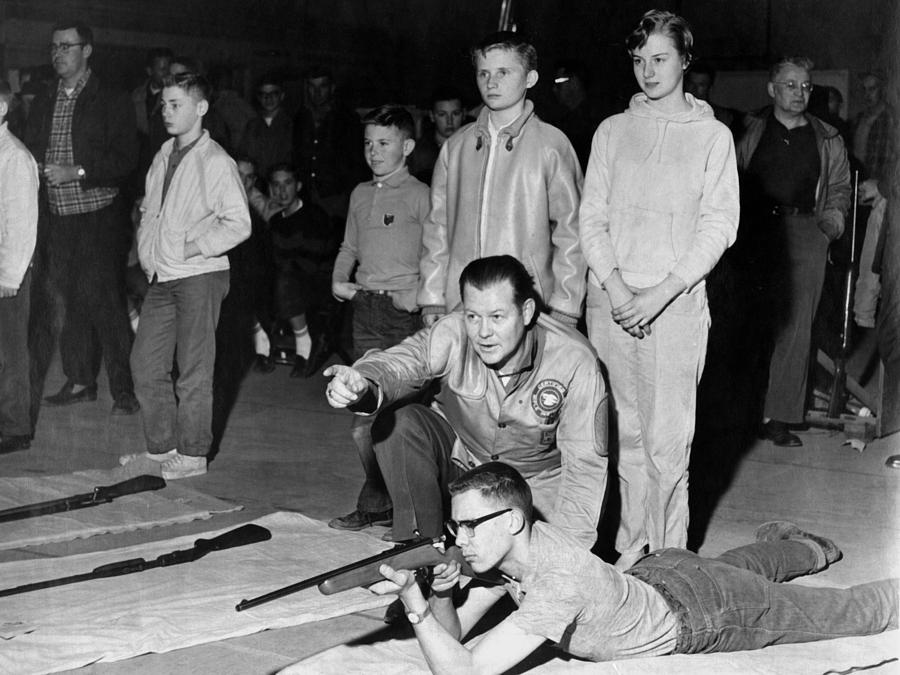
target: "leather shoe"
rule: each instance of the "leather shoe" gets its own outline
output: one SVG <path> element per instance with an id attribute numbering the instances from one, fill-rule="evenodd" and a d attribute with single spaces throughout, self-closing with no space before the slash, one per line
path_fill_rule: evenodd
<path id="1" fill-rule="evenodd" d="M 275 370 L 276 366 L 270 357 L 262 354 L 256 354 L 255 361 L 253 367 L 253 371 L 267 374 L 272 372 Z"/>
<path id="2" fill-rule="evenodd" d="M 74 383 L 67 381 L 57 394 L 45 397 L 44 400 L 49 406 L 63 406 L 83 402 L 95 401 L 97 398 L 97 384 L 90 385 L 73 394 L 74 387 Z"/>
<path id="3" fill-rule="evenodd" d="M 328 526 L 334 529 L 356 531 L 376 525 L 382 525 L 390 527 L 392 524 L 392 510 L 390 509 L 380 512 L 365 512 L 357 510 L 345 516 L 335 518 L 329 521 Z"/>
<path id="4" fill-rule="evenodd" d="M 117 397 L 113 405 L 111 412 L 112 415 L 121 416 L 136 414 L 140 409 L 140 405 L 134 394 L 129 392 L 121 395 Z"/>
<path id="5" fill-rule="evenodd" d="M 820 548 L 828 565 L 835 563 L 842 558 L 842 553 L 838 546 L 830 539 L 804 531 L 795 524 L 788 521 L 771 521 L 761 525 L 756 531 L 756 541 L 801 540 L 811 541 Z"/>
<path id="6" fill-rule="evenodd" d="M 301 356 L 294 356 L 294 363 L 290 375 L 291 378 L 297 378 L 306 377 L 305 372 L 308 364 L 307 359 Z"/>
<path id="7" fill-rule="evenodd" d="M 801 447 L 803 444 L 799 437 L 789 431 L 788 423 L 776 420 L 770 420 L 762 425 L 760 433 L 760 438 L 771 441 L 774 445 L 782 447 Z"/>
<path id="8" fill-rule="evenodd" d="M 327 360 L 331 353 L 331 350 L 327 341 L 324 336 L 317 336 L 313 341 L 310 355 L 307 361 L 303 377 L 310 378 L 317 373 Z"/>
<path id="9" fill-rule="evenodd" d="M 18 451 L 29 449 L 31 437 L 28 435 L 5 436 L 0 443 L 0 454 L 6 454 Z"/>

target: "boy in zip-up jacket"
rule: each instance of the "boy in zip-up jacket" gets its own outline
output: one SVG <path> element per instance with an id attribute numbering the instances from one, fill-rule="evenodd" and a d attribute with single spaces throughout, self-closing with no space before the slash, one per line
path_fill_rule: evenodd
<path id="1" fill-rule="evenodd" d="M 250 236 L 251 224 L 246 195 L 235 163 L 201 126 L 209 105 L 209 85 L 201 76 L 187 73 L 166 78 L 162 98 L 162 113 L 167 132 L 173 136 L 156 155 L 147 176 L 141 223 L 137 236 L 140 263 L 150 282 L 131 356 L 136 394 L 141 404 L 148 452 L 119 458 L 123 465 L 137 459 L 159 461 L 162 475 L 167 481 L 206 473 L 207 457 L 211 443 L 212 393 L 216 330 L 221 304 L 229 289 L 229 263 L 225 253 Z M 171 375 L 173 356 L 177 358 L 179 376 L 173 393 Z"/>

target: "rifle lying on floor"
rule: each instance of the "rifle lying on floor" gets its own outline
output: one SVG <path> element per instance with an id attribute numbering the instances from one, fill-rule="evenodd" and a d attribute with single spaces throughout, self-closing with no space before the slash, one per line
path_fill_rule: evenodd
<path id="1" fill-rule="evenodd" d="M 152 569 L 196 561 L 212 551 L 219 551 L 269 540 L 272 533 L 267 529 L 255 524 L 247 524 L 211 539 L 197 539 L 191 549 L 178 550 L 162 555 L 151 561 L 139 558 L 103 565 L 96 568 L 91 572 L 0 590 L 0 597 L 8 596 L 90 580 L 120 576 Z"/>
<path id="2" fill-rule="evenodd" d="M 249 600 L 243 600 L 234 607 L 239 612 L 306 589 L 316 586 L 322 594 L 329 595 L 360 586 L 369 586 L 384 579 L 379 570 L 380 564 L 387 564 L 396 569 L 418 570 L 433 567 L 439 564 L 455 561 L 461 565 L 461 574 L 490 583 L 498 583 L 498 580 L 476 574 L 465 560 L 458 547 L 454 545 L 445 547 L 445 537 L 431 539 L 424 539 L 407 544 L 396 546 L 382 553 L 321 574 L 267 593 Z"/>
<path id="3" fill-rule="evenodd" d="M 160 489 L 166 486 L 165 480 L 160 477 L 151 475 L 143 475 L 112 485 L 95 487 L 92 492 L 8 509 L 0 511 L 0 522 L 6 522 L 89 507 L 111 502 L 114 499 L 131 494 Z"/>

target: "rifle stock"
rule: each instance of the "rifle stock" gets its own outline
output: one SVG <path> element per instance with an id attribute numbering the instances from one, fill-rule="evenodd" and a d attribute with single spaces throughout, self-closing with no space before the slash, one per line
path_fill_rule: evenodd
<path id="1" fill-rule="evenodd" d="M 360 586 L 368 586 L 384 579 L 378 569 L 383 564 L 387 564 L 397 569 L 417 569 L 425 567 L 431 567 L 454 560 L 460 563 L 462 574 L 473 578 L 477 576 L 465 560 L 456 546 L 449 546 L 444 551 L 444 538 L 424 539 L 405 545 L 399 545 L 382 553 L 315 576 L 248 600 L 243 600 L 235 606 L 236 611 L 242 611 L 303 590 L 316 586 L 322 594 L 329 595 Z"/>

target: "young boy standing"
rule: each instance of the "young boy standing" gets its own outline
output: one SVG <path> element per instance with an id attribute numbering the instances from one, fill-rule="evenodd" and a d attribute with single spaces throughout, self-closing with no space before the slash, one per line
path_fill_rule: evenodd
<path id="1" fill-rule="evenodd" d="M 137 233 L 139 261 L 150 282 L 131 356 L 136 394 L 141 405 L 148 453 L 120 457 L 122 465 L 141 458 L 161 462 L 161 475 L 168 481 L 206 473 L 212 434 L 212 383 L 215 358 L 215 331 L 222 301 L 229 289 L 229 265 L 226 252 L 250 236 L 251 224 L 246 198 L 235 163 L 201 126 L 209 105 L 210 86 L 200 75 L 186 73 L 165 78 L 162 96 L 162 119 L 171 138 L 156 155 L 147 176 L 140 228 Z M 178 377 L 173 391 L 171 375 L 173 356 L 177 359 Z"/>
<path id="2" fill-rule="evenodd" d="M 38 216 L 38 192 L 39 182 L 37 166 L 29 151 L 8 129 L 6 119 L 13 96 L 9 84 L 0 79 L 0 454 L 29 449 L 32 427 L 30 415 L 28 333 L 31 277 L 30 266 L 35 247 Z"/>
<path id="3" fill-rule="evenodd" d="M 407 159 L 415 146 L 413 117 L 401 106 L 385 105 L 374 109 L 363 118 L 365 159 L 373 173 L 373 179 L 359 184 L 352 193 L 344 239 L 335 263 L 332 279 L 332 293 L 340 300 L 352 301 L 354 357 L 358 358 L 371 349 L 387 349 L 422 328 L 416 301 L 422 240 L 422 227 L 430 208 L 429 188 L 408 173 Z M 391 525 L 391 502 L 375 457 L 371 437 L 371 427 L 375 417 L 355 417 L 352 433 L 366 474 L 366 481 L 360 493 L 355 512 L 330 521 L 329 526 L 338 529 L 358 530 L 374 524 Z M 356 263 L 356 283 L 349 281 Z"/>
<path id="4" fill-rule="evenodd" d="M 574 150 L 563 132 L 537 118 L 525 93 L 538 82 L 536 49 L 514 32 L 500 32 L 489 36 L 471 51 L 478 85 L 484 106 L 476 121 L 457 132 L 443 144 L 433 174 L 431 189 L 432 209 L 423 231 L 422 283 L 417 299 L 427 325 L 460 304 L 458 281 L 462 269 L 474 259 L 508 253 L 521 261 L 535 280 L 536 289 L 555 317 L 574 326 L 581 314 L 586 285 L 586 269 L 578 238 L 578 211 L 583 176 Z"/>

